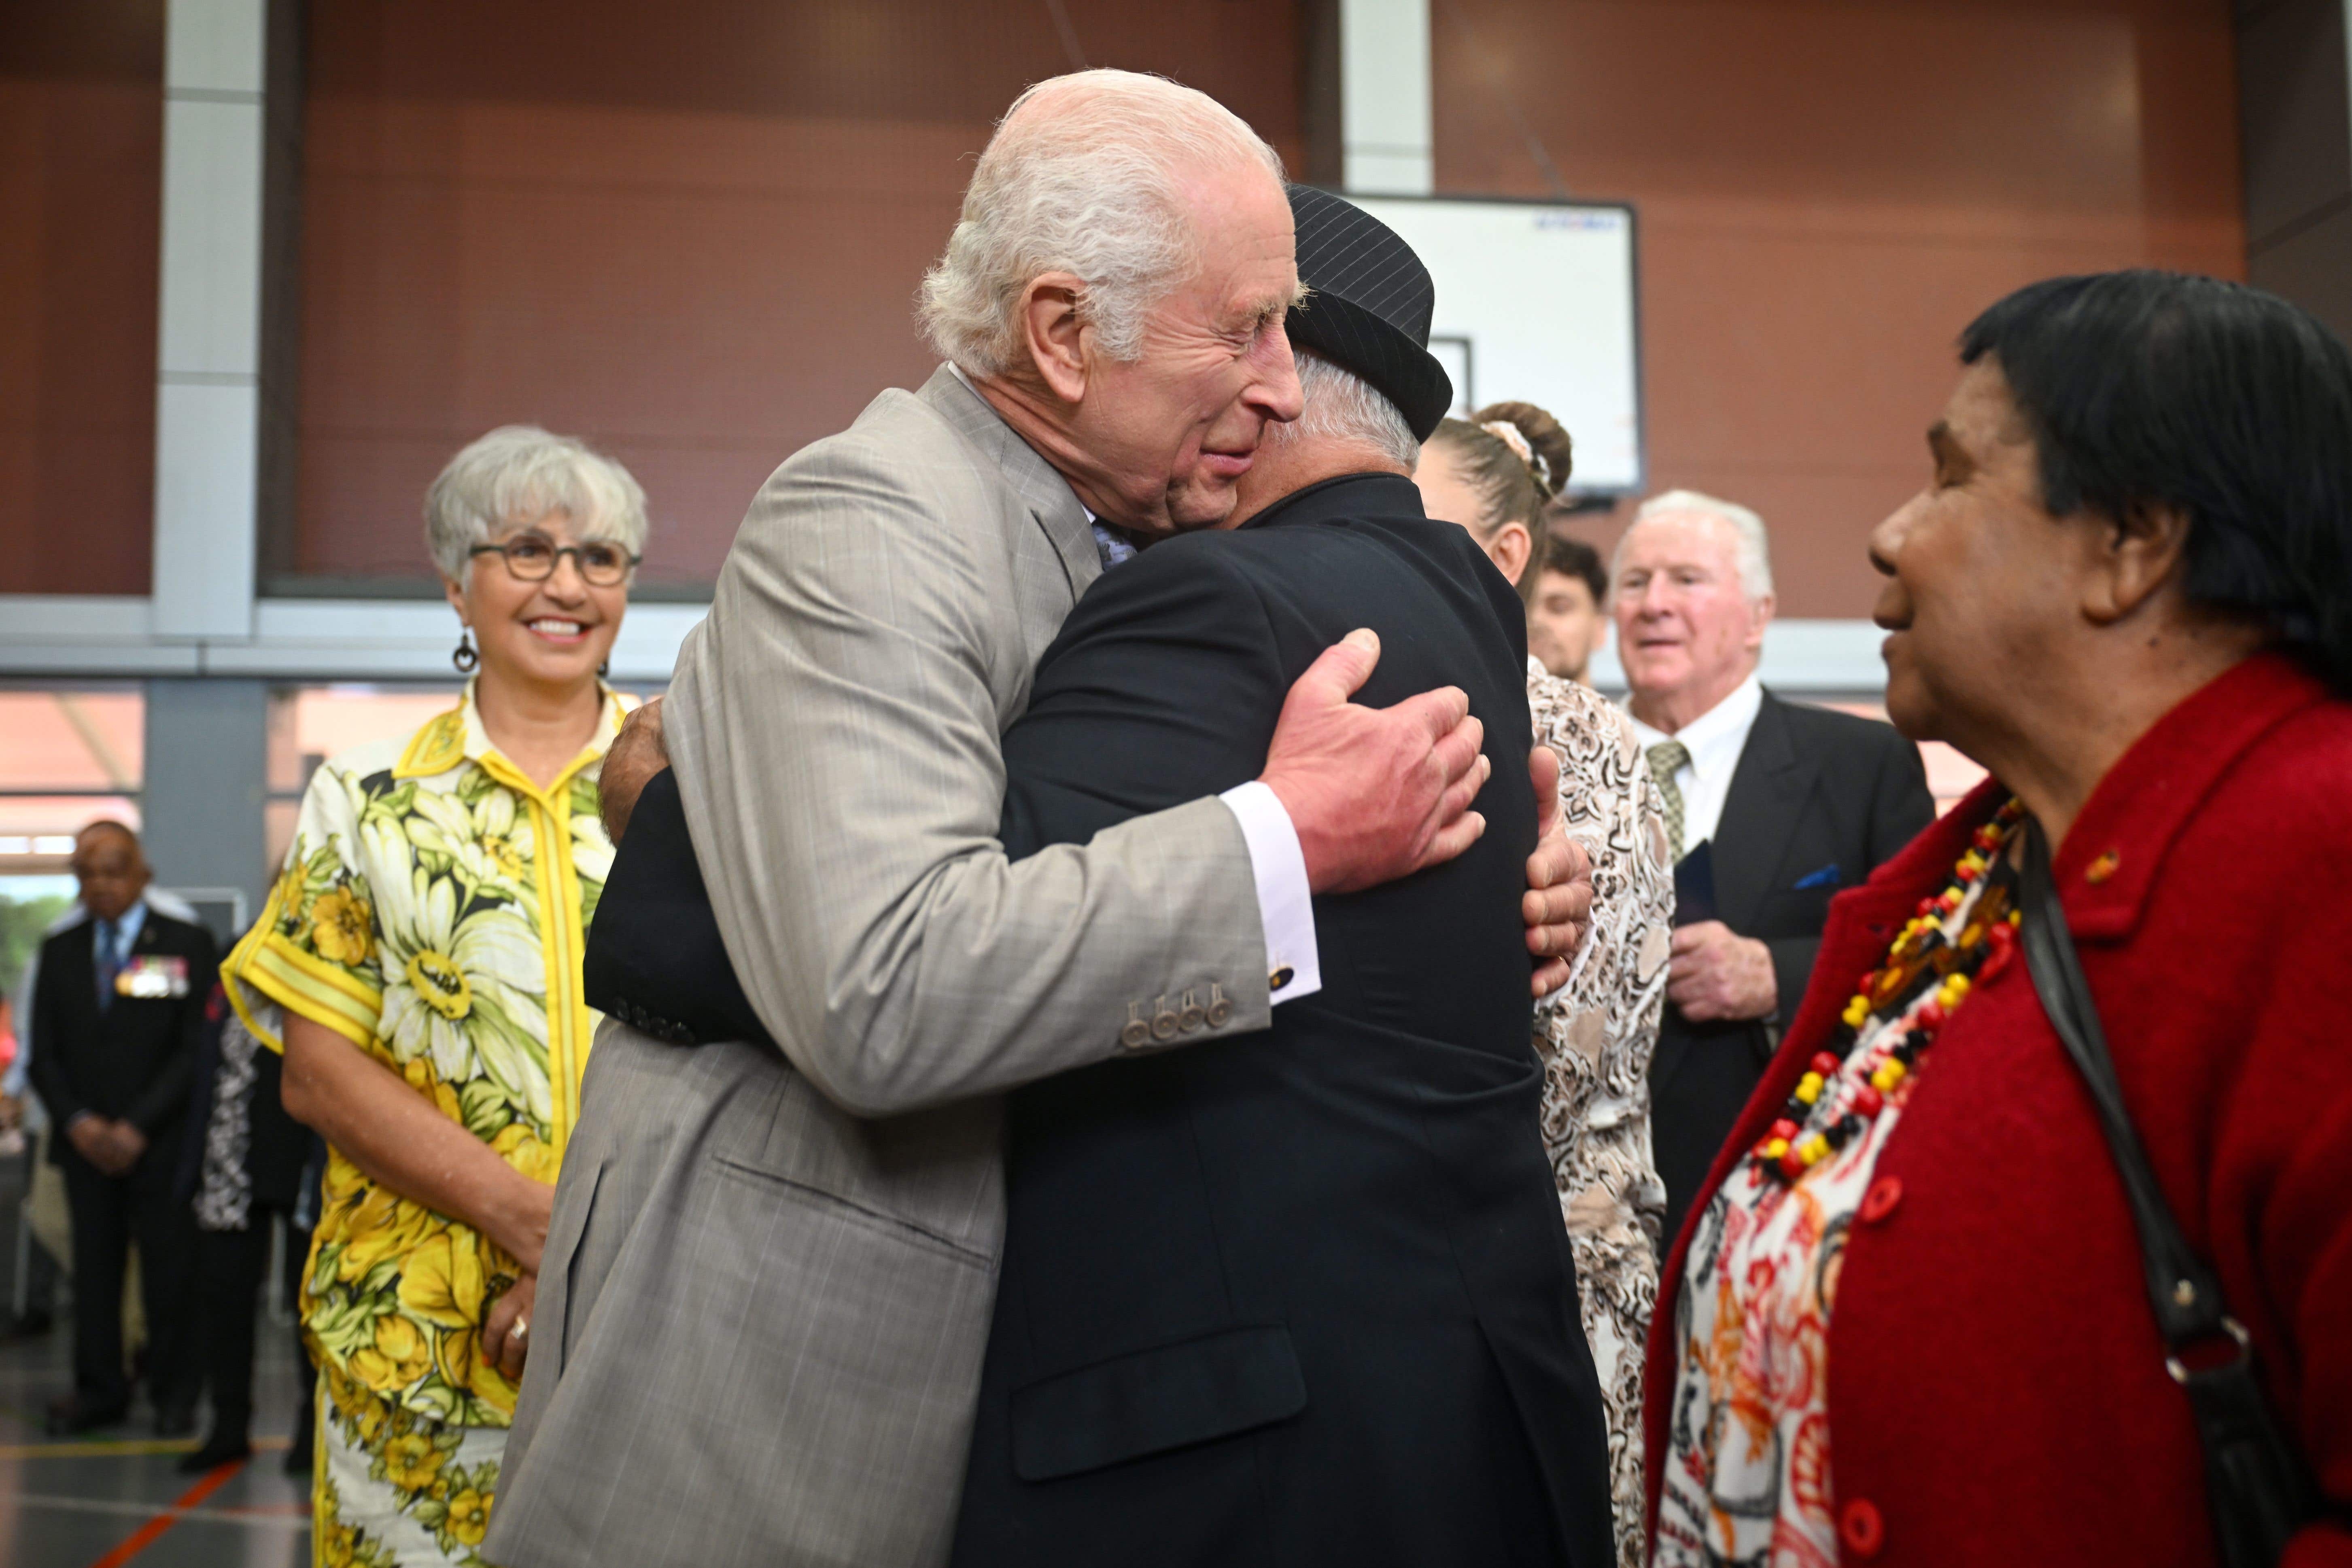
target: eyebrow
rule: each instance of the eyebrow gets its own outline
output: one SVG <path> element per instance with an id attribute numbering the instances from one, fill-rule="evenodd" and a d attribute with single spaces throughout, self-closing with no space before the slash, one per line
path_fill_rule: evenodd
<path id="1" fill-rule="evenodd" d="M 1307 300 L 1310 290 L 1302 283 L 1295 287 L 1287 296 L 1266 296 L 1242 307 L 1236 313 L 1236 320 L 1253 326 L 1261 325 L 1283 315 Z"/>
<path id="2" fill-rule="evenodd" d="M 1234 330 L 1254 333 L 1286 317 L 1288 307 L 1277 301 L 1269 300 L 1259 301 L 1244 308 L 1236 314 Z"/>

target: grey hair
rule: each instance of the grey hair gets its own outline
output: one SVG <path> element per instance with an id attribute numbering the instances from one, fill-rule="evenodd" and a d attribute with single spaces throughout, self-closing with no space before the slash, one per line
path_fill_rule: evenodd
<path id="1" fill-rule="evenodd" d="M 1642 522 L 1654 516 L 1674 513 L 1693 513 L 1718 518 L 1729 525 L 1735 533 L 1737 568 L 1747 599 L 1753 604 L 1775 594 L 1769 561 L 1768 531 L 1760 515 L 1749 508 L 1690 489 L 1672 489 L 1643 501 L 1612 555 L 1611 574 L 1613 584 L 1626 541 Z"/>
<path id="2" fill-rule="evenodd" d="M 1297 422 L 1268 426 L 1265 437 L 1271 441 L 1314 438 L 1368 444 L 1410 472 L 1417 464 L 1421 446 L 1396 404 L 1355 374 L 1308 350 L 1293 348 L 1303 399 L 1303 411 Z"/>
<path id="3" fill-rule="evenodd" d="M 1285 174 L 1279 155 L 1242 120 L 1209 96 L 1156 75 L 1092 68 L 1036 83 L 1016 99 L 981 154 L 946 251 L 925 277 L 919 294 L 919 321 L 935 352 L 971 374 L 1002 374 L 1019 359 L 1021 298 L 1032 280 L 1045 272 L 1068 272 L 1085 281 L 1079 309 L 1109 355 L 1125 363 L 1139 357 L 1147 311 L 1198 264 L 1196 236 L 1181 187 L 1182 175 L 1202 169 L 1255 164 L 1281 183 Z M 1060 111 L 1051 116 L 1022 110 L 1048 100 Z"/>
<path id="4" fill-rule="evenodd" d="M 558 511 L 572 519 L 581 537 L 619 542 L 633 555 L 642 553 L 648 529 L 645 492 L 623 465 L 574 438 L 557 436 L 536 426 L 517 425 L 495 428 L 457 453 L 427 489 L 424 505 L 425 543 L 435 565 L 444 576 L 464 586 L 469 580 L 472 549 L 510 528 Z"/>

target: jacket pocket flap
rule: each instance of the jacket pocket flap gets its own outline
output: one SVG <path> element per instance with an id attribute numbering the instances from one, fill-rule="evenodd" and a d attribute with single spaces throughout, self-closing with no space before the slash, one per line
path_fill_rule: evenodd
<path id="1" fill-rule="evenodd" d="M 1043 1481 L 1086 1472 L 1160 1451 L 1224 1436 L 1294 1416 L 1307 1406 L 1306 1390 L 1288 1331 L 1276 1326 L 1240 1329 L 1132 1354 L 1028 1385 L 1012 1394 L 1010 1419 L 1015 1473 L 1025 1481 Z"/>

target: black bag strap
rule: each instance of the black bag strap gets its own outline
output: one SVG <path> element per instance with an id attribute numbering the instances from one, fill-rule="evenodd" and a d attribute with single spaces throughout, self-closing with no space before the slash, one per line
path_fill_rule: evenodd
<path id="1" fill-rule="evenodd" d="M 2141 1248 L 2146 1287 L 2167 1352 L 2166 1370 L 2187 1391 L 2206 1458 L 2210 1497 L 2222 1561 L 2231 1568 L 2271 1568 L 2294 1534 L 2320 1513 L 2317 1489 L 2306 1465 L 2281 1431 L 2252 1370 L 2251 1336 L 2228 1312 L 2218 1279 L 2188 1245 L 2146 1156 L 2122 1095 L 2095 1000 L 2084 975 L 2050 867 L 2047 843 L 2037 821 L 2024 824 L 2021 940 L 2030 973 L 2045 1012 L 2086 1085 L 2130 1205 Z M 2228 1341 L 2227 1358 L 2216 1364 L 2199 1352 Z"/>

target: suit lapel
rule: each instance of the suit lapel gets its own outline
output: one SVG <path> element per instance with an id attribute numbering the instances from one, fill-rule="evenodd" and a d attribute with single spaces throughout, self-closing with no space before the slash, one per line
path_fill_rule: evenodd
<path id="1" fill-rule="evenodd" d="M 1052 547 L 1067 577 L 1073 604 L 1101 572 L 1100 556 L 1084 508 L 1064 478 L 1020 437 L 987 402 L 948 366 L 942 365 L 918 394 L 988 458 L 1026 507 Z"/>
<path id="2" fill-rule="evenodd" d="M 1713 854 L 1718 911 L 1734 931 L 1749 930 L 1781 868 L 1790 829 L 1817 778 L 1817 764 L 1799 755 L 1791 742 L 1782 702 L 1767 690 L 1734 773 L 1715 837 Z"/>

